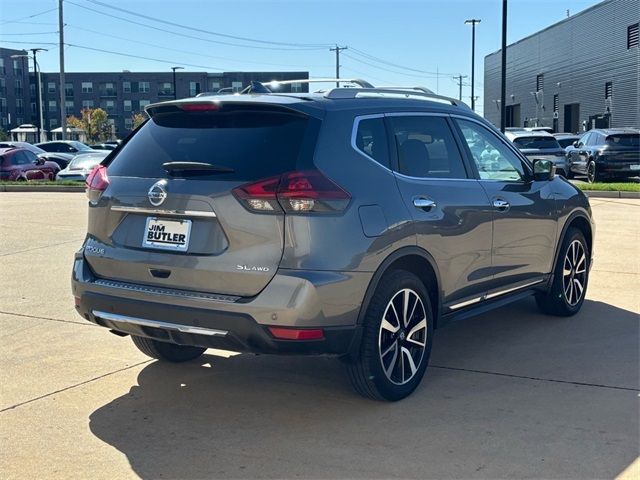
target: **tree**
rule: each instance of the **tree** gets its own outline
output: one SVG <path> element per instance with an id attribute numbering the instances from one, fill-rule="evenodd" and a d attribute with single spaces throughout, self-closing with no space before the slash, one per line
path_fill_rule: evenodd
<path id="1" fill-rule="evenodd" d="M 0 129 L 0 141 L 6 141 L 10 140 L 9 134 L 3 129 Z"/>
<path id="2" fill-rule="evenodd" d="M 132 118 L 132 130 L 134 130 L 148 119 L 148 116 L 144 113 L 137 112 L 132 115 L 131 120 Z"/>
<path id="3" fill-rule="evenodd" d="M 88 142 L 92 143 L 96 143 L 108 140 L 112 137 L 112 128 L 108 121 L 108 114 L 100 108 L 92 109 L 87 108 L 82 110 L 80 119 L 73 116 L 69 117 L 67 122 L 70 126 L 84 130 Z"/>

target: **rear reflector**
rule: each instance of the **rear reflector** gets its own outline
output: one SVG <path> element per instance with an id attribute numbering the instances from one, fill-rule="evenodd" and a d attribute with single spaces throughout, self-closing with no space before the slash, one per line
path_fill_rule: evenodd
<path id="1" fill-rule="evenodd" d="M 177 106 L 184 111 L 191 112 L 196 112 L 215 111 L 219 110 L 220 106 L 215 103 L 186 103 Z"/>
<path id="2" fill-rule="evenodd" d="M 350 201 L 351 195 L 317 170 L 287 172 L 277 177 L 269 178 L 241 186 L 233 190 L 234 194 L 249 210 L 264 213 L 315 213 L 330 213 L 344 210 Z"/>
<path id="3" fill-rule="evenodd" d="M 323 329 L 298 329 L 290 328 L 272 327 L 268 327 L 269 331 L 275 338 L 287 340 L 316 340 L 324 338 Z"/>

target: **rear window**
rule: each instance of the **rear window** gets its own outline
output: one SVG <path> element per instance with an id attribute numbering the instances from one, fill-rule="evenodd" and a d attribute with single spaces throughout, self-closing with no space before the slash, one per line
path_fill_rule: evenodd
<path id="1" fill-rule="evenodd" d="M 516 139 L 512 142 L 520 149 L 557 149 L 561 147 L 558 142 L 554 137 L 549 138 L 545 137 L 521 137 Z"/>
<path id="2" fill-rule="evenodd" d="M 569 138 L 564 138 L 558 139 L 558 142 L 561 147 L 564 148 L 574 144 L 579 139 L 576 137 L 571 137 Z"/>
<path id="3" fill-rule="evenodd" d="M 69 165 L 69 169 L 88 169 L 100 163 L 105 157 L 105 155 L 82 154 L 77 156 L 72 159 Z"/>
<path id="4" fill-rule="evenodd" d="M 640 134 L 619 134 L 617 135 L 610 135 L 606 137 L 606 143 L 609 145 L 615 146 L 636 147 L 640 147 Z"/>
<path id="5" fill-rule="evenodd" d="M 250 181 L 277 175 L 288 171 L 310 167 L 319 122 L 304 115 L 282 110 L 236 109 L 212 113 L 196 112 L 192 113 L 176 112 L 157 114 L 137 131 L 108 166 L 109 175 L 155 178 L 168 176 L 162 164 L 177 161 L 200 162 L 233 169 L 233 173 L 221 173 L 190 178 L 214 178 L 222 180 Z"/>

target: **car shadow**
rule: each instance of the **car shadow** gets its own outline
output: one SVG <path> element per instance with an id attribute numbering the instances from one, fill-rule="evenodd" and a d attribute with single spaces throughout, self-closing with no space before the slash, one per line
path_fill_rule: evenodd
<path id="1" fill-rule="evenodd" d="M 420 388 L 407 400 L 393 404 L 365 400 L 354 394 L 337 360 L 325 357 L 229 356 L 206 355 L 197 361 L 179 365 L 152 362 L 142 369 L 130 390 L 92 413 L 89 426 L 95 436 L 126 455 L 134 472 L 144 479 L 169 478 L 441 478 L 445 476 L 479 478 L 514 476 L 594 478 L 614 477 L 635 458 L 638 441 L 636 410 L 637 392 L 626 390 L 638 387 L 638 315 L 600 302 L 586 301 L 581 313 L 571 319 L 546 317 L 537 312 L 532 301 L 526 300 L 481 316 L 452 324 L 436 331 L 432 363 Z M 609 413 L 601 413 L 606 403 Z"/>

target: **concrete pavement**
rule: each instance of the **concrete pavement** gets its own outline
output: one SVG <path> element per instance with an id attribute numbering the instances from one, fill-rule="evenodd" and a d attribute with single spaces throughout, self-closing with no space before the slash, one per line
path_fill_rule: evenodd
<path id="1" fill-rule="evenodd" d="M 597 226 L 596 261 L 582 312 L 567 320 L 540 315 L 530 299 L 475 318 L 455 323 L 436 332 L 431 365 L 422 386 L 408 399 L 395 405 L 367 401 L 355 395 L 334 359 L 233 355 L 213 350 L 199 361 L 184 365 L 165 365 L 145 358 L 129 341 L 83 321 L 75 313 L 68 283 L 73 254 L 83 239 L 86 222 L 85 196 L 72 193 L 0 193 L 0 470 L 2 478 L 433 478 L 638 478 L 639 423 L 638 419 L 640 311 L 638 289 L 640 200 L 591 199 Z"/>

